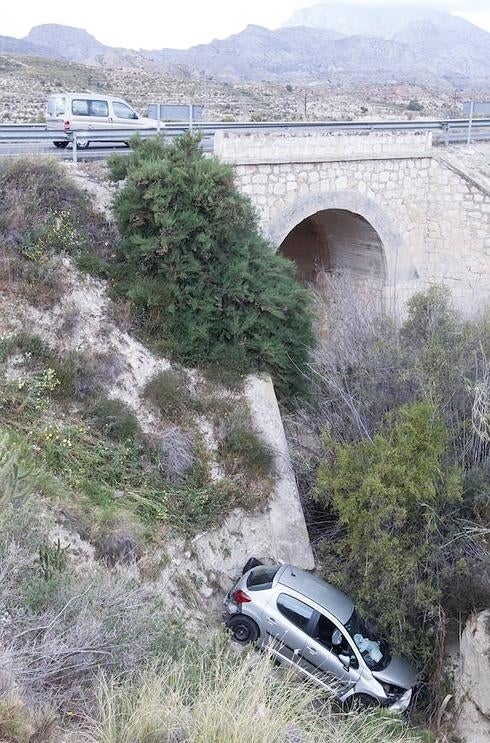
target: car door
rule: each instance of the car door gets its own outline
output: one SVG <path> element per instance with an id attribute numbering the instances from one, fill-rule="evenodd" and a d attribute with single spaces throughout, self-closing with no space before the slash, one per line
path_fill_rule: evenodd
<path id="1" fill-rule="evenodd" d="M 357 683 L 360 677 L 359 660 L 347 633 L 341 624 L 325 613 L 316 611 L 313 620 L 309 626 L 309 635 L 302 652 L 302 664 L 306 672 L 320 681 L 324 685 L 331 689 L 338 697 L 342 696 Z M 345 657 L 349 658 L 349 662 L 345 665 Z M 344 656 L 342 661 L 339 656 Z"/>
<path id="2" fill-rule="evenodd" d="M 123 102 L 119 101 L 112 101 L 113 121 L 119 127 L 129 129 L 142 127 L 141 126 L 138 115 L 130 106 Z"/>
<path id="3" fill-rule="evenodd" d="M 107 129 L 110 123 L 108 101 L 105 99 L 96 99 L 78 98 L 74 97 L 71 102 L 71 129 L 78 131 L 88 131 L 94 129 Z"/>
<path id="4" fill-rule="evenodd" d="M 264 625 L 267 635 L 267 643 L 273 653 L 291 663 L 300 664 L 301 656 L 307 637 L 307 631 L 315 617 L 315 610 L 304 602 L 286 593 L 280 593 L 273 597 L 266 607 L 264 614 Z"/>

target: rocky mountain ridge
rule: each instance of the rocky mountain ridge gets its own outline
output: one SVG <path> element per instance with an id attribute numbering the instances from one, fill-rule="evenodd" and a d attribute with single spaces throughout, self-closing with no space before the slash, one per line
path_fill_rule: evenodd
<path id="1" fill-rule="evenodd" d="M 253 25 L 222 40 L 216 40 L 186 49 L 132 50 L 107 47 L 85 30 L 52 24 L 37 26 L 23 39 L 0 37 L 0 52 L 54 57 L 109 68 L 116 67 L 154 69 L 187 77 L 208 77 L 227 82 L 268 80 L 282 82 L 337 82 L 344 84 L 375 81 L 380 83 L 413 82 L 420 84 L 442 83 L 454 87 L 476 83 L 486 85 L 490 82 L 490 34 L 459 17 L 422 8 L 389 8 L 369 10 L 356 7 L 355 12 L 348 6 L 320 5 L 296 13 L 283 29 L 272 30 Z"/>

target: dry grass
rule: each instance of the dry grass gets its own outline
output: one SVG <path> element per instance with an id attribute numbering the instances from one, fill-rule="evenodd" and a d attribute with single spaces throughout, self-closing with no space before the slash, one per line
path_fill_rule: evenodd
<path id="1" fill-rule="evenodd" d="M 401 722 L 379 714 L 342 714 L 334 712 L 328 700 L 323 699 L 315 688 L 300 682 L 288 672 L 274 670 L 268 658 L 246 653 L 238 656 L 236 650 L 223 642 L 218 642 L 215 648 L 197 658 L 188 656 L 139 673 L 131 673 L 121 678 L 102 676 L 98 689 L 96 713 L 85 719 L 89 743 L 245 743 L 398 743 L 421 740 L 417 735 L 407 729 Z"/>

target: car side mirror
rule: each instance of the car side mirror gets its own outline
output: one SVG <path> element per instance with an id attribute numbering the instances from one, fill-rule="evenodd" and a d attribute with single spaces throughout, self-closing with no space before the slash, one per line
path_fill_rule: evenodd
<path id="1" fill-rule="evenodd" d="M 351 657 L 347 655 L 341 654 L 338 655 L 339 659 L 342 664 L 343 667 L 346 671 L 350 669 L 351 663 Z"/>

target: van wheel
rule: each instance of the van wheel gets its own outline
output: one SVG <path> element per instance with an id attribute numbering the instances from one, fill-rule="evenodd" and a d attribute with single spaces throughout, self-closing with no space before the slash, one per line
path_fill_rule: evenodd
<path id="1" fill-rule="evenodd" d="M 236 614 L 229 619 L 226 626 L 231 630 L 233 639 L 237 643 L 244 645 L 255 642 L 259 635 L 258 627 L 254 621 L 248 617 L 240 614 Z"/>
<path id="2" fill-rule="evenodd" d="M 77 149 L 83 150 L 88 148 L 90 143 L 89 140 L 85 139 L 78 139 L 77 137 Z"/>
<path id="3" fill-rule="evenodd" d="M 66 140 L 62 141 L 55 141 L 53 142 L 54 146 L 61 149 L 65 149 L 68 145 L 70 143 Z"/>

